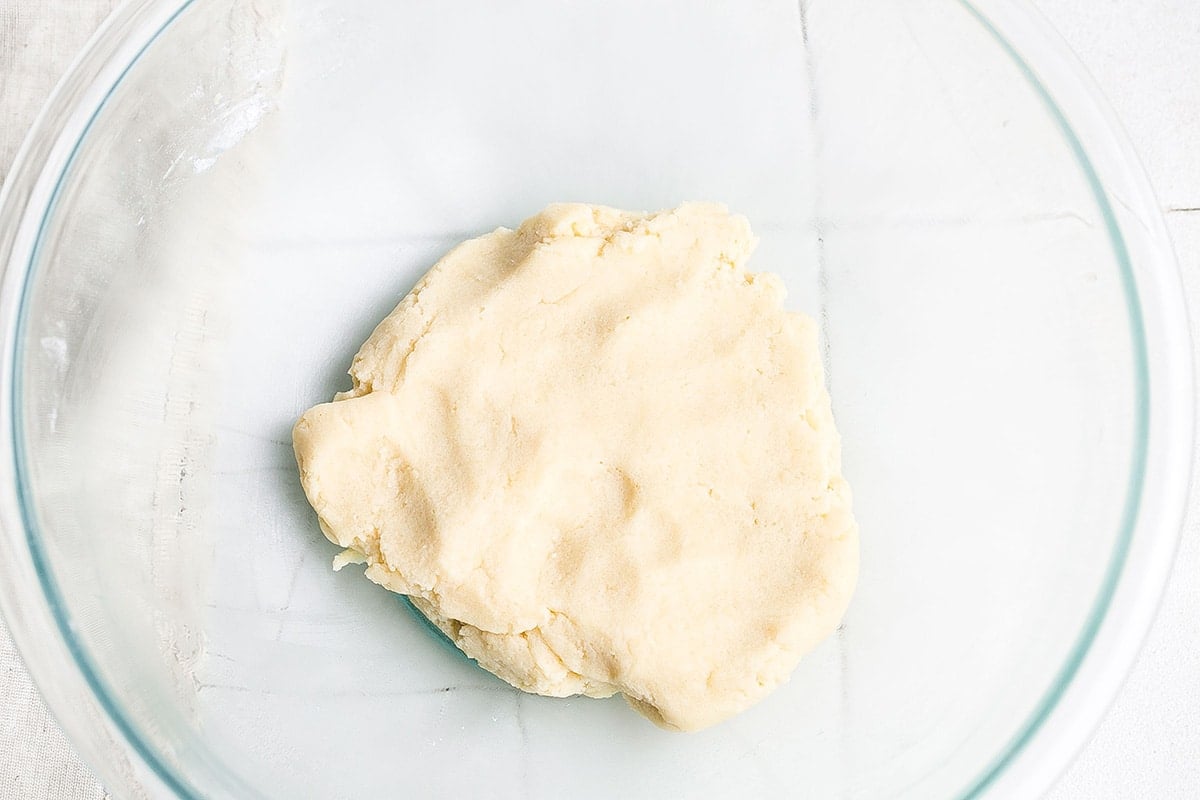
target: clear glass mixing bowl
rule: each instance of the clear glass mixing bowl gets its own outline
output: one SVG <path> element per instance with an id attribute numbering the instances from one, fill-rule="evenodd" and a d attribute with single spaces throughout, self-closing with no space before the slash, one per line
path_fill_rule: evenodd
<path id="1" fill-rule="evenodd" d="M 1187 336 L 1170 247 L 1141 172 L 1087 80 L 1043 25 L 1014 0 L 783 2 L 388 2 L 365 0 L 145 0 L 128 4 L 96 38 L 41 117 L 6 188 L 0 218 L 0 418 L 0 596 L 16 640 L 56 714 L 110 789 L 127 797 L 542 797 L 788 796 L 859 798 L 1029 797 L 1046 788 L 1105 709 L 1148 626 L 1174 550 L 1191 442 Z M 793 306 L 818 315 L 863 538 L 861 586 L 843 628 L 803 662 L 787 686 L 739 718 L 697 735 L 664 733 L 614 702 L 520 695 L 442 645 L 394 597 L 347 570 L 337 574 L 296 478 L 288 431 L 299 412 L 347 385 L 343 374 L 358 343 L 449 245 L 565 199 L 652 210 L 690 199 L 716 199 L 749 216 L 762 240 L 751 266 L 783 274 Z"/>

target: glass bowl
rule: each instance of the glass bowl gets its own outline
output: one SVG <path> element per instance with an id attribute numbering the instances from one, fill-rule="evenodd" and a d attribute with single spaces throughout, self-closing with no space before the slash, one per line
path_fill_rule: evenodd
<path id="1" fill-rule="evenodd" d="M 1142 172 L 1090 83 L 1044 24 L 1014 0 L 792 2 L 398 3 L 364 0 L 142 0 L 124 5 L 71 70 L 28 138 L 0 209 L 0 450 L 0 598 L 23 657 L 61 722 L 111 791 L 123 797 L 536 797 L 789 796 L 863 798 L 1033 797 L 1049 785 L 1106 709 L 1151 619 L 1173 555 L 1188 476 L 1192 399 L 1187 332 L 1171 249 Z M 448 246 L 564 199 L 651 210 L 706 198 L 748 215 L 762 240 L 751 267 L 783 274 L 793 307 L 817 315 L 862 536 L 862 579 L 845 624 L 769 699 L 728 723 L 688 736 L 657 730 L 615 700 L 551 699 L 519 694 L 443 645 L 393 596 L 346 570 L 339 572 L 299 488 L 288 433 L 298 413 L 348 385 L 343 372 L 364 336 Z"/>

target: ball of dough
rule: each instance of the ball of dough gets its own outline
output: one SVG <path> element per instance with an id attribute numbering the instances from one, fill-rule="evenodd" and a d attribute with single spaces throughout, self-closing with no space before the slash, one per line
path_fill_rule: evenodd
<path id="1" fill-rule="evenodd" d="M 307 411 L 293 429 L 302 484 L 328 538 L 347 550 L 340 559 L 366 563 L 365 577 L 406 596 L 479 664 L 522 690 L 553 696 L 624 694 L 635 708 L 666 728 L 695 731 L 749 707 L 786 679 L 804 654 L 835 629 L 849 602 L 857 574 L 857 534 L 812 319 L 782 310 L 784 288 L 778 276 L 744 269 L 756 241 L 746 220 L 715 204 L 694 204 L 650 215 L 578 204 L 552 205 L 514 230 L 501 229 L 458 246 L 439 262 L 372 334 L 352 362 L 353 389 Z"/>

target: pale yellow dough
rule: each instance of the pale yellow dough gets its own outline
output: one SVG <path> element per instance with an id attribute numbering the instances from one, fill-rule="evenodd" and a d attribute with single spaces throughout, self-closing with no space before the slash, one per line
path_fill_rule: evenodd
<path id="1" fill-rule="evenodd" d="M 328 538 L 348 551 L 342 562 L 365 562 L 367 578 L 407 596 L 478 663 L 521 689 L 552 696 L 624 694 L 635 708 L 665 727 L 690 731 L 712 725 L 750 706 L 787 678 L 803 654 L 835 629 L 850 599 L 857 573 L 858 540 L 812 319 L 782 310 L 784 287 L 775 275 L 744 270 L 755 241 L 747 221 L 717 205 L 696 203 L 649 216 L 578 204 L 553 205 L 513 231 L 502 229 L 460 245 L 443 258 L 376 329 L 352 363 L 353 389 L 304 413 L 293 432 L 303 486 Z"/>

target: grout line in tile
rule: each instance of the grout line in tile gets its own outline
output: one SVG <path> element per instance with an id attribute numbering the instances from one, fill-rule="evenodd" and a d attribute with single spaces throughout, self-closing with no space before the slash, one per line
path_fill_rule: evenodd
<path id="1" fill-rule="evenodd" d="M 829 278 L 826 261 L 825 238 L 828 222 L 822 214 L 822 187 L 819 166 L 822 149 L 819 120 L 820 114 L 814 55 L 811 47 L 808 12 L 811 0 L 798 0 L 797 5 L 801 42 L 804 52 L 804 65 L 810 111 L 810 121 L 813 144 L 813 224 L 816 235 L 816 254 L 818 270 L 819 325 L 824 373 L 827 388 L 832 390 L 833 380 L 829 317 Z M 843 796 L 847 791 L 851 767 L 846 735 L 849 717 L 849 701 L 848 678 L 850 672 L 849 651 L 846 641 L 846 623 L 844 618 L 834 634 L 838 654 L 840 694 L 839 702 L 842 733 L 840 758 L 843 772 Z"/>

